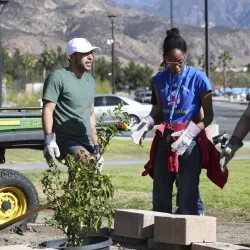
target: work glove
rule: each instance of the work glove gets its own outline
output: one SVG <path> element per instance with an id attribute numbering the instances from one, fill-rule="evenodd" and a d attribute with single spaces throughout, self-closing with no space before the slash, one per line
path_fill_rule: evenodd
<path id="1" fill-rule="evenodd" d="M 102 155 L 103 150 L 101 146 L 99 145 L 94 145 L 94 154 L 93 152 L 94 155 L 97 159 L 100 158 L 101 153 Z"/>
<path id="2" fill-rule="evenodd" d="M 225 146 L 221 153 L 220 162 L 220 166 L 222 171 L 225 172 L 227 169 L 227 165 L 229 161 L 233 158 L 237 150 L 243 146 L 243 144 L 242 140 L 236 137 L 237 136 L 232 136 L 228 143 Z"/>
<path id="3" fill-rule="evenodd" d="M 104 158 L 102 155 L 98 161 L 97 165 L 98 167 L 97 168 L 97 172 L 100 173 L 101 173 L 102 169 L 104 165 Z"/>
<path id="4" fill-rule="evenodd" d="M 104 165 L 104 159 L 102 155 L 101 157 L 101 155 L 103 151 L 102 147 L 100 146 L 102 145 L 94 145 L 94 156 L 96 159 L 97 161 L 98 159 L 97 166 L 97 172 L 100 173 L 101 173 L 102 169 Z"/>
<path id="5" fill-rule="evenodd" d="M 50 160 L 55 160 L 55 158 L 60 156 L 60 153 L 59 148 L 56 142 L 56 137 L 55 133 L 45 134 L 45 139 L 44 156 L 45 158 L 48 165 Z"/>
<path id="6" fill-rule="evenodd" d="M 172 133 L 171 136 L 174 137 L 179 137 L 175 142 L 171 144 L 171 150 L 177 154 L 179 155 L 183 155 L 186 151 L 190 145 L 192 141 L 201 131 L 200 127 L 193 122 L 191 120 L 184 130 Z"/>
<path id="7" fill-rule="evenodd" d="M 131 137 L 134 143 L 138 145 L 141 145 L 142 141 L 145 137 L 146 133 L 154 127 L 154 119 L 150 116 L 148 114 L 148 116 L 143 119 L 142 119 L 140 123 L 136 125 L 131 128 Z"/>

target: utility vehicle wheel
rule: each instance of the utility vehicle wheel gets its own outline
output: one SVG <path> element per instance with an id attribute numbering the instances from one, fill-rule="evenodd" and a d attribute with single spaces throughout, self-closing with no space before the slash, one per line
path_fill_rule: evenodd
<path id="1" fill-rule="evenodd" d="M 29 179 L 19 172 L 14 170 L 6 169 L 0 169 L 0 225 L 16 217 L 26 213 L 28 211 L 36 208 L 39 204 L 38 194 L 34 186 Z M 16 230 L 26 231 L 26 226 L 28 222 L 35 222 L 36 218 L 37 218 L 37 214 L 36 214 L 23 221 L 19 222 L 8 228 L 12 230 L 18 229 Z"/>

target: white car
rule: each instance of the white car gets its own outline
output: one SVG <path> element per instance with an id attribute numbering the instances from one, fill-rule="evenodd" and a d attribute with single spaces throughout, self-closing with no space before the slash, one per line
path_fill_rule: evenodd
<path id="1" fill-rule="evenodd" d="M 98 122 L 101 116 L 105 111 L 106 113 L 108 109 L 113 110 L 117 105 L 122 103 L 124 106 L 123 105 L 123 110 L 127 112 L 130 118 L 129 124 L 129 129 L 133 126 L 137 124 L 146 116 L 150 113 L 152 105 L 150 104 L 142 104 L 134 100 L 120 96 L 115 95 L 111 94 L 100 94 L 95 96 L 94 107 L 97 126 L 98 128 Z M 103 123 L 104 125 L 108 125 L 115 122 L 111 118 L 108 114 L 104 119 Z"/>

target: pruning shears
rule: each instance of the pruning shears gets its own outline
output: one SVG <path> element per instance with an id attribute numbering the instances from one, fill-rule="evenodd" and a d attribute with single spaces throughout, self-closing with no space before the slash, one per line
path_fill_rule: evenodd
<path id="1" fill-rule="evenodd" d="M 229 139 L 229 134 L 226 133 L 226 130 L 225 132 L 214 137 L 213 138 L 213 144 L 216 145 L 220 143 L 221 145 L 221 149 L 223 149 L 227 143 Z"/>

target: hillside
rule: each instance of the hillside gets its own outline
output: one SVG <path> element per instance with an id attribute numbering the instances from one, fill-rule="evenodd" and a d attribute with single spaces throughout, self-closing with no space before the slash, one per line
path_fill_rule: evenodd
<path id="1" fill-rule="evenodd" d="M 240 28 L 250 28 L 250 0 L 218 0 L 208 0 L 209 16 L 210 22 L 217 26 L 227 26 L 233 28 L 237 27 Z M 193 25 L 200 26 L 204 24 L 204 0 L 173 0 L 173 10 L 174 20 L 176 23 L 189 24 Z M 167 18 L 171 17 L 170 16 L 170 8 L 169 1 L 163 0 L 137 0 L 133 1 L 129 0 L 114 0 L 123 6 L 130 6 L 138 9 L 150 14 Z"/>
<path id="2" fill-rule="evenodd" d="M 117 15 L 115 22 L 115 35 L 116 43 L 115 45 L 116 55 L 129 60 L 134 60 L 142 63 L 146 63 L 157 67 L 161 59 L 161 48 L 163 40 L 165 36 L 165 32 L 169 27 L 169 20 L 159 17 L 149 15 L 134 9 L 121 7 L 110 0 L 71 0 L 70 3 L 66 0 L 12 0 L 5 9 L 2 18 L 2 33 L 3 47 L 11 52 L 16 48 L 20 49 L 22 53 L 28 53 L 37 54 L 41 53 L 44 47 L 56 49 L 58 45 L 64 49 L 67 41 L 74 37 L 84 37 L 90 40 L 93 44 L 102 47 L 101 54 L 109 56 L 111 47 L 106 44 L 111 35 L 111 24 L 107 14 L 113 14 Z M 250 30 L 216 27 L 211 29 L 211 55 L 216 60 L 222 51 L 227 50 L 233 55 L 233 60 L 232 65 L 242 65 L 249 63 L 250 47 Z M 184 25 L 177 25 L 181 31 L 182 35 L 188 41 L 190 59 L 196 62 L 200 56 L 204 53 L 204 29 L 199 27 Z"/>

